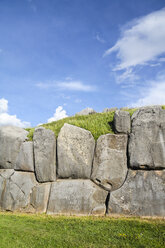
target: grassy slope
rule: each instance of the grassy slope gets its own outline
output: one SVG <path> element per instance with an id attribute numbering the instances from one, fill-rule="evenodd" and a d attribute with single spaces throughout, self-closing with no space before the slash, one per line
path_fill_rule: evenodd
<path id="1" fill-rule="evenodd" d="M 90 131 L 96 140 L 100 135 L 108 133 L 113 133 L 112 121 L 113 121 L 114 112 L 110 112 L 108 113 L 99 113 L 91 115 L 83 116 L 68 117 L 61 120 L 46 124 L 42 125 L 43 126 L 46 128 L 50 129 L 55 132 L 56 137 L 57 137 L 60 130 L 64 124 L 64 123 L 68 123 L 85 129 Z M 34 129 L 34 128 L 31 129 L 26 129 L 31 132 L 29 132 L 29 139 L 32 140 Z"/>
<path id="2" fill-rule="evenodd" d="M 85 129 L 90 131 L 95 139 L 96 140 L 97 140 L 99 136 L 105 134 L 110 133 L 114 133 L 113 128 L 113 124 L 114 110 L 113 112 L 101 113 L 91 114 L 93 115 L 80 116 L 68 117 L 61 120 L 50 123 L 44 124 L 42 126 L 53 131 L 54 131 L 56 138 L 58 135 L 60 130 L 64 124 L 65 123 L 71 124 Z M 35 128 L 31 128 L 29 129 L 25 129 L 29 131 L 29 136 L 28 134 L 29 140 L 32 140 L 33 138 L 33 133 Z M 132 116 L 132 113 L 136 110 L 128 110 Z"/>
<path id="3" fill-rule="evenodd" d="M 62 127 L 64 124 L 65 123 L 71 124 L 85 129 L 90 131 L 95 139 L 96 140 L 97 140 L 99 136 L 105 134 L 110 133 L 114 133 L 113 127 L 113 123 L 114 111 L 112 112 L 102 113 L 98 113 L 90 115 L 84 116 L 80 116 L 68 117 L 61 120 L 50 123 L 44 124 L 42 126 L 53 131 L 54 131 L 56 137 L 58 137 L 59 132 Z M 29 134 L 28 136 L 30 141 L 31 140 L 33 139 L 34 128 L 28 128 Z M 132 115 L 137 109 L 128 109 L 127 111 Z M 165 109 L 165 105 L 161 107 L 164 109 Z"/>
<path id="4" fill-rule="evenodd" d="M 165 243 L 165 222 L 162 220 L 147 220 L 136 218 L 118 218 L 118 219 L 106 217 L 54 217 L 42 215 L 24 215 L 18 214 L 0 213 L 0 247 L 3 248 L 28 248 L 46 248 L 59 248 L 91 247 L 96 248 L 119 247 L 144 248 L 142 247 L 155 248 L 163 248 Z"/>

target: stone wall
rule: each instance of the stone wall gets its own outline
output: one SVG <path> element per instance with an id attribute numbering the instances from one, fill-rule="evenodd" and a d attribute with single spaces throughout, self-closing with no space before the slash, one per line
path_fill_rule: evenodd
<path id="1" fill-rule="evenodd" d="M 141 108 L 134 113 L 131 118 L 128 112 L 119 110 L 115 111 L 114 122 L 115 134 L 108 134 L 100 136 L 96 143 L 91 133 L 84 129 L 68 124 L 64 124 L 57 139 L 52 131 L 41 127 L 36 128 L 34 133 L 33 142 L 28 141 L 27 136 L 29 132 L 17 127 L 0 127 L 0 209 L 8 211 L 19 211 L 36 213 L 90 215 L 91 214 L 120 214 L 144 216 L 165 216 L 165 110 L 158 106 Z"/>

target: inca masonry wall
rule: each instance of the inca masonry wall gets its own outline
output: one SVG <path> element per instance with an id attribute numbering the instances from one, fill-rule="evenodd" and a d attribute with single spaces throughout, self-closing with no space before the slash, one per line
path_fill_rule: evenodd
<path id="1" fill-rule="evenodd" d="M 130 117 L 128 112 L 119 110 L 115 111 L 114 120 L 115 134 L 108 134 L 100 136 L 96 143 L 91 133 L 84 129 L 68 124 L 64 124 L 57 139 L 52 131 L 41 127 L 36 128 L 32 143 L 27 138 L 28 132 L 21 128 L 6 126 L 0 127 L 0 209 L 3 211 L 16 211 L 37 213 L 86 215 L 97 214 L 118 214 L 144 216 L 165 216 L 165 110 L 158 106 L 140 108 Z"/>

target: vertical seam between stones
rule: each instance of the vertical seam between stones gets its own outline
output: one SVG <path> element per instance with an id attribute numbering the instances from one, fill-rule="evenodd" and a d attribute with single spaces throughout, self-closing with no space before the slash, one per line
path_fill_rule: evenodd
<path id="1" fill-rule="evenodd" d="M 55 157 L 56 165 L 56 180 L 58 177 L 58 153 L 57 142 L 58 136 L 56 139 L 56 159 Z"/>
<path id="2" fill-rule="evenodd" d="M 110 196 L 110 194 L 112 193 L 108 192 L 105 202 L 106 209 L 105 213 L 105 217 L 109 212 L 109 208 Z"/>
<path id="3" fill-rule="evenodd" d="M 49 196 L 48 197 L 46 209 L 45 213 L 47 213 L 49 204 L 51 191 L 52 185 L 52 183 L 51 183 L 49 191 Z"/>
<path id="4" fill-rule="evenodd" d="M 94 164 L 95 153 L 96 151 L 97 141 L 95 141 L 95 143 L 93 155 L 92 163 L 91 167 L 90 180 L 92 175 Z"/>

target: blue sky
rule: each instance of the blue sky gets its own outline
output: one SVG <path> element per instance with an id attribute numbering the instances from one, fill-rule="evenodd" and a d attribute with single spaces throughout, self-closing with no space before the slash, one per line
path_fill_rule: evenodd
<path id="1" fill-rule="evenodd" d="M 0 0 L 0 125 L 11 124 L 23 127 L 31 125 L 32 126 L 66 116 L 70 116 L 87 107 L 91 107 L 100 112 L 107 107 L 140 106 L 158 104 L 165 104 L 165 0 L 159 0 L 79 0 Z"/>

